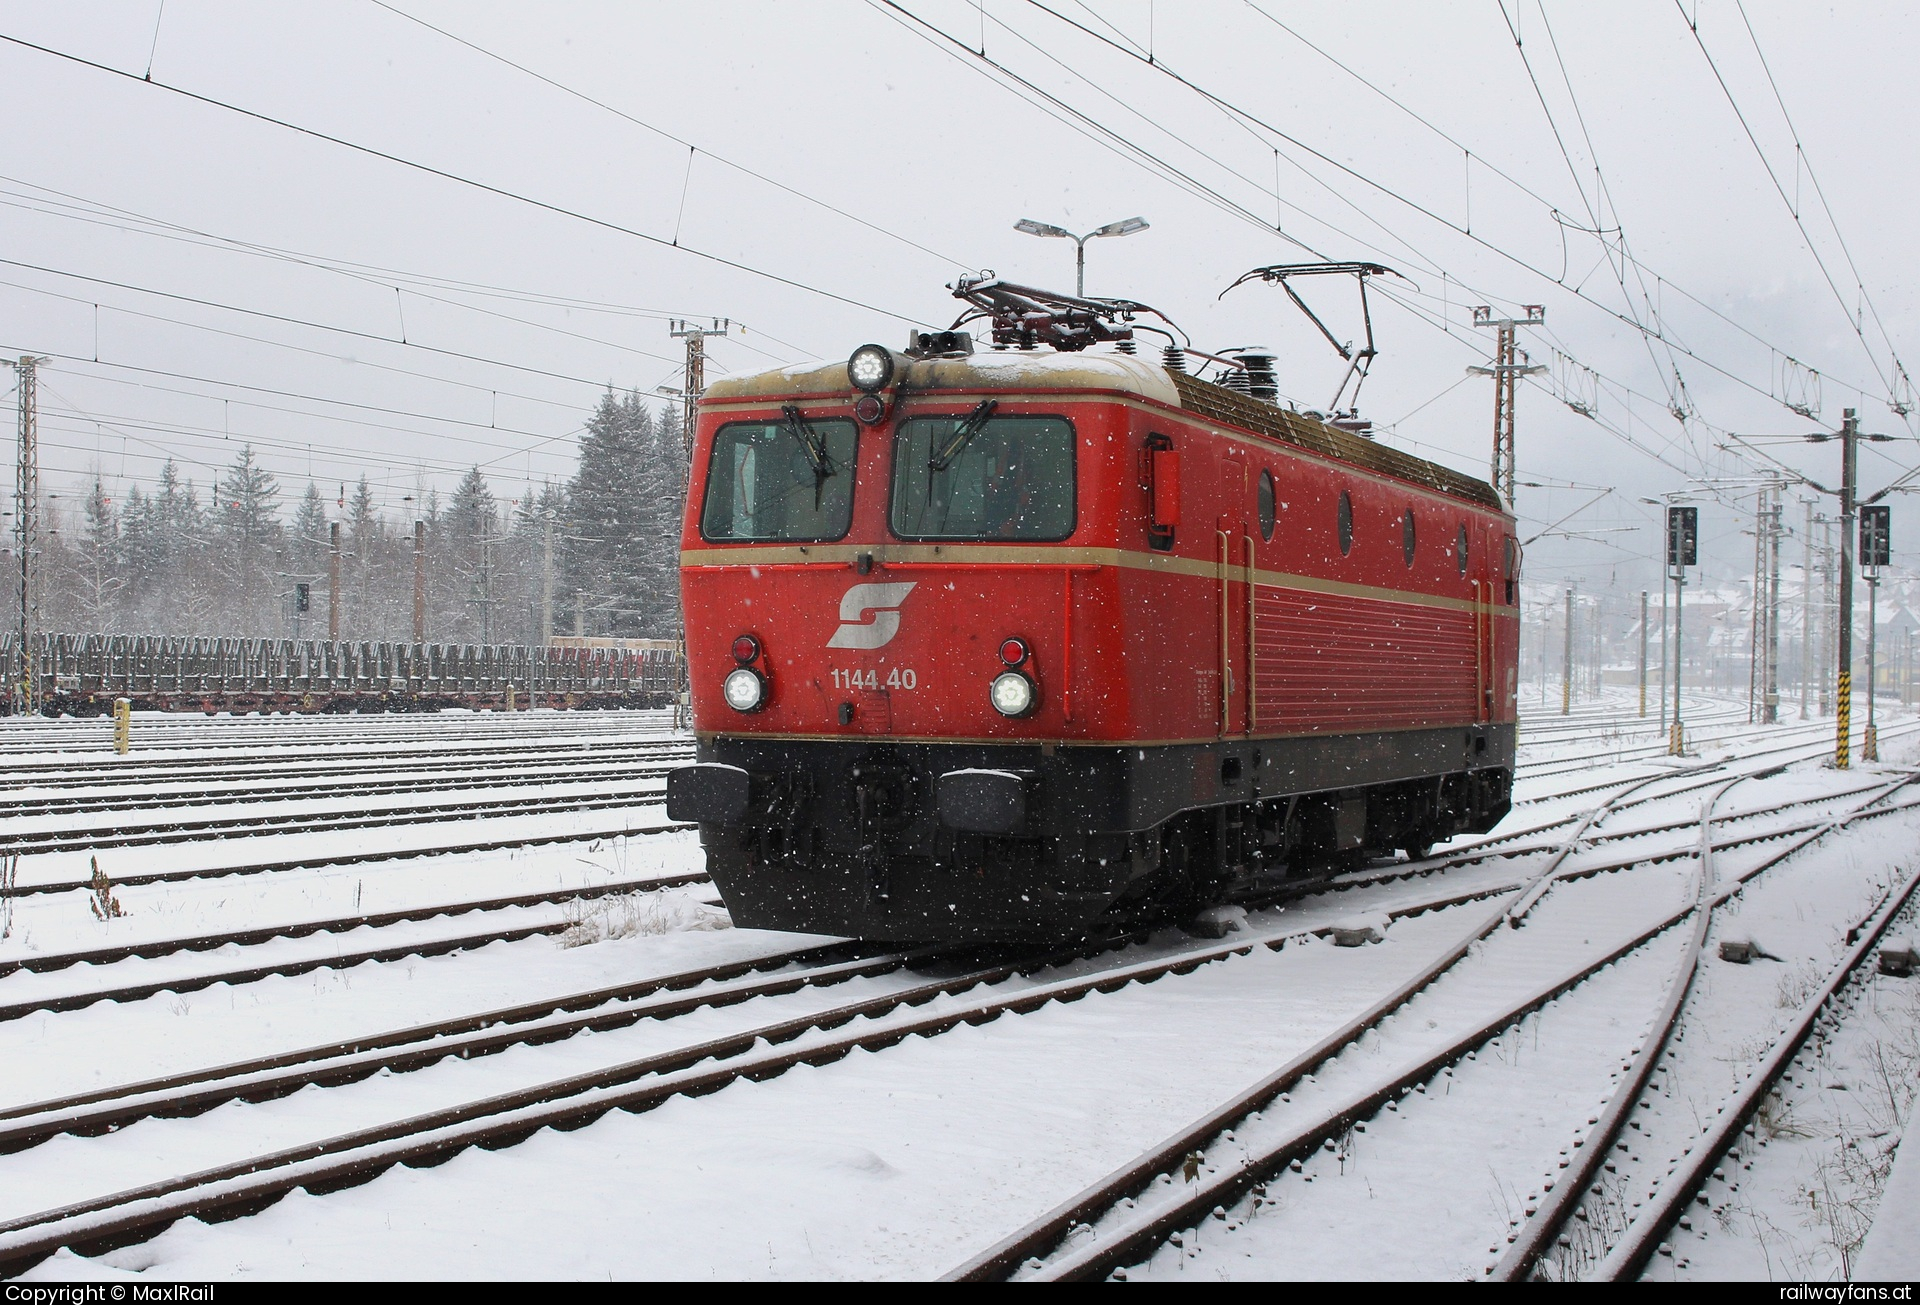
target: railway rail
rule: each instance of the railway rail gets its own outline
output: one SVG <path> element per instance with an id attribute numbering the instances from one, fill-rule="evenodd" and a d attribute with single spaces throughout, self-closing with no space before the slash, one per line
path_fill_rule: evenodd
<path id="1" fill-rule="evenodd" d="M 1257 1191 L 1279 1172 L 1428 1081 L 1513 1024 L 1701 911 L 1698 901 L 1666 915 L 1602 956 L 1563 972 L 1395 1075 L 1345 1092 L 1301 1122 L 1206 1171 L 1194 1173 L 1182 1189 L 1137 1217 L 1121 1205 L 1141 1197 L 1156 1177 L 1181 1165 L 1185 1158 L 1233 1150 L 1216 1146 L 1221 1135 L 1243 1124 L 1448 973 L 1481 940 L 1534 905 L 1537 890 L 1566 875 L 1557 856 L 1510 902 L 1505 902 L 1420 973 L 1252 1087 L 948 1275 L 965 1281 L 1018 1275 L 1060 1281 L 1103 1277 L 1151 1255 L 1171 1234 L 1194 1227 Z M 1723 776 L 1719 788 L 1701 804 L 1701 847 L 1710 851 L 1788 837 L 1789 844 L 1743 872 L 1727 891 L 1850 821 L 1900 810 L 1920 809 L 1920 800 L 1896 806 L 1876 805 L 1914 779 L 1904 776 L 1884 785 L 1852 810 L 1792 831 L 1776 828 L 1715 840 L 1711 832 L 1713 806 L 1724 791 L 1750 776 Z M 1613 867 L 1587 865 L 1575 873 L 1590 875 Z M 1071 1234 L 1076 1244 L 1062 1249 Z"/>
<path id="2" fill-rule="evenodd" d="M 1061 956 L 1001 962 L 898 989 L 800 1017 L 777 1021 L 604 1069 L 384 1124 L 0 1224 L 0 1271 L 17 1272 L 63 1245 L 81 1249 L 149 1237 L 180 1218 L 260 1205 L 298 1187 L 327 1190 L 369 1180 L 397 1163 L 424 1163 L 476 1145 L 495 1147 L 517 1141 L 544 1127 L 578 1127 L 613 1109 L 646 1110 L 678 1095 L 700 1095 L 745 1078 L 762 1079 L 802 1063 L 824 1065 L 860 1049 L 875 1050 L 958 1027 L 1196 968 L 1261 945 L 1280 946 L 1301 932 L 1290 931 L 1261 940 L 1228 942 L 967 1000 L 952 1000 L 927 1013 L 913 1013 L 941 998 L 955 998 L 1067 959 Z M 1452 897 L 1439 896 L 1413 909 L 1432 910 L 1456 903 Z M 1477 889 L 1460 900 L 1478 900 L 1485 892 Z M 857 1023 L 850 1033 L 829 1032 Z"/>
<path id="3" fill-rule="evenodd" d="M 143 1187 L 0 1226 L 0 1260 L 18 1268 L 60 1245 L 90 1246 L 147 1236 L 179 1217 L 260 1204 L 299 1185 L 324 1189 L 365 1180 L 395 1163 L 417 1163 L 474 1145 L 500 1146 L 547 1125 L 575 1126 L 614 1108 L 644 1109 L 677 1094 L 704 1092 L 742 1077 L 763 1077 L 799 1063 L 824 1064 L 859 1047 L 878 1048 L 916 1034 L 930 1033 L 1191 969 L 1260 946 L 1279 947 L 1302 936 L 1298 929 L 1183 950 L 1173 956 L 1121 965 L 963 1001 L 960 996 L 1034 971 L 1035 962 L 1004 963 L 910 986 L 795 1020 L 778 1021 L 609 1069 L 354 1132 L 204 1171 L 191 1178 Z M 1514 893 L 1520 885 L 1510 881 L 1457 891 L 1438 882 L 1433 893 L 1396 908 L 1401 915 L 1451 908 Z M 459 1053 L 456 1048 L 401 1044 L 392 1049 L 405 1062 L 431 1062 Z M 463 1044 L 471 1054 L 528 1041 L 508 1028 Z M 583 1016 L 549 1017 L 519 1033 L 558 1037 Z M 372 1073 L 381 1067 L 377 1058 L 335 1065 L 340 1073 Z M 604 1013 L 611 1020 L 649 1017 L 624 1011 Z M 210 1081 L 201 1090 L 217 1098 L 224 1089 Z M 1564 842 L 1569 852 L 1582 841 L 1578 832 Z M 165 1100 L 134 1105 L 166 1111 Z M 1404 865 L 1394 871 L 1401 877 L 1422 873 Z M 1736 837 L 1728 842 L 1777 836 L 1763 833 Z M 1581 873 L 1603 874 L 1606 865 L 1591 865 Z M 1673 776 L 1647 776 L 1643 788 Z M 298 1072 L 275 1082 L 297 1086 Z M 939 1008 L 915 1015 L 915 1008 L 937 1003 Z M 866 958 L 850 964 L 880 964 L 880 958 Z M 854 1023 L 849 1033 L 828 1033 Z"/>
<path id="4" fill-rule="evenodd" d="M 367 814 L 302 811 L 276 812 L 201 818 L 169 818 L 70 832 L 62 830 L 12 831 L 0 837 L 0 855 L 91 854 L 106 850 L 258 837 L 283 832 L 306 834 L 437 824 L 457 820 L 492 819 L 532 814 L 548 815 L 620 810 L 659 803 L 664 787 L 637 787 L 660 774 L 643 772 L 625 778 L 620 785 L 606 784 L 597 792 L 472 799 L 375 808 Z M 81 887 L 87 880 L 80 878 L 21 884 L 16 891 L 21 895 Z M 134 873 L 115 877 L 119 883 L 144 883 L 208 872 L 204 871 Z"/>
<path id="5" fill-rule="evenodd" d="M 1663 1238 L 1709 1181 L 1724 1156 L 1738 1145 L 1741 1132 L 1840 992 L 1857 974 L 1895 918 L 1909 906 L 1920 880 L 1918 871 L 1892 890 L 1847 931 L 1848 949 L 1810 999 L 1802 1003 L 1755 1068 L 1721 1104 L 1700 1136 L 1638 1208 L 1638 1214 L 1592 1268 L 1592 1277 L 1611 1281 L 1639 1276 L 1658 1251 Z M 1584 1202 L 1602 1192 L 1594 1184 L 1637 1108 L 1645 1104 L 1650 1080 L 1670 1048 L 1707 951 L 1708 932 L 1716 910 L 1740 891 L 1753 872 L 1716 887 L 1712 871 L 1713 846 L 1703 839 L 1695 928 L 1643 1044 L 1623 1073 L 1617 1092 L 1592 1122 L 1563 1181 L 1509 1237 L 1510 1249 L 1487 1273 L 1498 1280 L 1515 1281 L 1538 1275 Z M 1918 775 L 1888 783 L 1879 799 L 1920 782 Z M 1557 1264 L 1558 1276 L 1569 1276 L 1570 1265 Z"/>
<path id="6" fill-rule="evenodd" d="M 702 871 L 615 880 L 549 891 L 427 905 L 386 912 L 293 921 L 264 927 L 182 938 L 153 939 L 111 947 L 52 953 L 23 953 L 0 960 L 0 978 L 15 973 L 48 973 L 80 965 L 104 965 L 131 959 L 152 959 L 230 947 L 256 947 L 269 942 L 363 929 L 385 930 L 393 926 L 468 915 L 514 912 L 541 906 L 565 906 L 622 894 L 653 891 L 708 882 Z M 164 978 L 0 1001 L 0 1023 L 35 1013 L 75 1010 L 104 1001 L 129 1002 L 164 993 L 184 993 L 223 984 L 230 986 L 367 963 L 447 954 L 489 945 L 563 933 L 573 922 L 563 916 L 496 925 L 477 930 L 324 952 L 266 963 L 211 968 L 193 973 L 172 972 Z"/>
<path id="7" fill-rule="evenodd" d="M 861 999 L 804 1017 L 779 1020 L 598 1071 L 380 1124 L 0 1224 L 0 1272 L 16 1272 L 62 1245 L 91 1249 L 149 1236 L 182 1216 L 249 1210 L 299 1186 L 321 1191 L 366 1180 L 397 1163 L 423 1163 L 474 1145 L 503 1146 L 550 1124 L 573 1128 L 612 1109 L 643 1110 L 668 1099 L 869 1049 L 1191 969 L 1263 946 L 1279 948 L 1303 936 L 1296 929 L 1181 949 L 1177 954 L 1036 981 L 1043 970 L 1079 965 L 1130 940 L 1109 938 L 1073 954 L 988 964 Z M 771 976 L 694 972 L 668 977 L 650 991 L 601 989 L 265 1058 L 0 1111 L 0 1151 L 31 1146 L 61 1133 L 112 1130 L 144 1117 L 194 1113 L 225 1100 L 264 1100 L 312 1082 L 347 1084 L 385 1069 L 397 1072 L 683 1013 L 814 986 L 904 971 L 916 958 L 901 952 L 852 955 L 843 947 L 781 953 L 758 961 L 798 968 Z M 1605 845 L 1657 838 L 1687 824 L 1663 818 L 1630 830 L 1594 830 L 1597 819 L 1574 816 L 1471 845 L 1447 856 L 1287 885 L 1284 895 L 1355 890 L 1400 880 L 1440 876 L 1431 893 L 1392 909 L 1396 918 L 1502 899 L 1489 915 L 1495 928 L 1541 876 L 1586 877 L 1685 854 L 1669 847 L 1595 856 Z M 572 890 L 368 916 L 294 922 L 285 928 L 141 943 L 48 959 L 26 970 L 161 955 L 202 944 L 243 943 L 469 912 L 551 904 Z M 1740 780 L 1723 769 L 1697 765 L 1541 797 L 1543 802 L 1618 787 L 1605 808 L 1613 815 Z M 1785 837 L 1795 841 L 1769 865 L 1832 829 L 1883 810 L 1860 810 L 1737 833 L 1702 832 L 1701 845 L 1711 852 Z M 1524 878 L 1451 886 L 1442 871 L 1547 853 L 1549 864 Z M 1779 738 L 1754 772 L 1824 748 L 1826 725 L 1818 742 Z M 366 947 L 330 964 L 427 953 L 419 944 Z M 1782 805 L 1713 814 L 1710 799 L 1701 823 L 1729 827 Z M 206 982 L 240 982 L 290 970 L 258 964 Z M 468 931 L 441 951 L 507 936 L 501 931 Z M 469 845 L 420 850 L 390 849 L 368 859 L 476 849 Z M 665 886 L 659 879 L 595 887 L 599 893 Z M 317 862 L 301 858 L 250 869 L 278 869 Z M 199 876 L 185 871 L 156 873 L 148 881 Z M 103 999 L 101 994 L 73 994 L 77 1005 Z M 153 991 L 182 990 L 175 982 L 152 984 Z M 1919 799 L 1883 809 L 1920 809 Z"/>

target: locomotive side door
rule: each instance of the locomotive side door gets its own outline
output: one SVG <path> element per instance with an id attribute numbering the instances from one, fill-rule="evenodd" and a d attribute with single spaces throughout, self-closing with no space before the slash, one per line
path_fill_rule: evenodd
<path id="1" fill-rule="evenodd" d="M 1253 630 L 1254 561 L 1248 520 L 1251 483 L 1247 451 L 1229 444 L 1223 451 L 1219 466 L 1219 511 L 1215 533 L 1215 608 L 1219 674 L 1218 729 L 1219 736 L 1253 732 Z"/>
<path id="2" fill-rule="evenodd" d="M 1502 533 L 1489 523 L 1479 520 L 1473 533 L 1469 570 L 1472 586 L 1474 637 L 1476 654 L 1476 688 L 1474 721 L 1485 724 L 1495 718 L 1494 708 L 1503 687 L 1495 683 L 1501 659 L 1496 655 L 1497 623 L 1495 619 L 1500 594 L 1497 577 Z"/>

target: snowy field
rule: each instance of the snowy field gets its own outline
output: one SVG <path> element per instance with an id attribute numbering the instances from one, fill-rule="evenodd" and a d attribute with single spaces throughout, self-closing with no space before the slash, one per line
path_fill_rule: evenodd
<path id="1" fill-rule="evenodd" d="M 1621 697 L 1524 722 L 1515 809 L 1497 831 L 1447 844 L 1418 866 L 1383 861 L 1301 897 L 1224 916 L 1238 928 L 1220 940 L 1177 930 L 1043 962 L 939 958 L 731 928 L 690 833 L 664 819 L 664 773 L 689 753 L 657 713 L 248 720 L 140 718 L 129 758 L 112 754 L 110 722 L 0 721 L 0 1064 L 0 1257 L 50 1249 L 26 1278 L 935 1278 L 960 1268 L 1292 1063 L 1275 1093 L 1007 1267 L 1014 1276 L 1108 1276 L 1147 1278 L 1484 1279 L 1547 1211 L 1586 1153 L 1607 1155 L 1530 1272 L 1555 1279 L 1594 1272 L 1879 912 L 1892 939 L 1920 933 L 1897 895 L 1920 869 L 1920 719 L 1881 704 L 1881 762 L 1833 769 L 1831 721 L 1748 726 L 1743 703 L 1690 702 L 1686 759 Z M 1643 1269 L 1648 1278 L 1846 1278 L 1872 1225 L 1920 1075 L 1920 980 L 1879 973 L 1866 963 Z M 1680 994 L 1672 1038 L 1651 1037 L 1668 994 Z M 1627 1121 L 1616 1139 L 1597 1132 L 1624 1089 Z M 1373 929 L 1377 942 L 1337 946 L 1333 927 Z"/>

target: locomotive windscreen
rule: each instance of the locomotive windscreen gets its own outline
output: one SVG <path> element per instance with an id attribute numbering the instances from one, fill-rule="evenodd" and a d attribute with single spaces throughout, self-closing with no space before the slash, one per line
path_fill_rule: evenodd
<path id="1" fill-rule="evenodd" d="M 808 422 L 798 419 L 787 422 L 748 422 L 728 424 L 715 433 L 701 520 L 701 533 L 706 540 L 766 540 L 821 541 L 842 538 L 849 528 L 857 437 L 854 423 L 845 420 Z"/>
<path id="2" fill-rule="evenodd" d="M 1075 441 L 1071 423 L 1057 417 L 992 417 L 983 423 L 954 451 L 956 431 L 965 436 L 967 417 L 917 417 L 901 423 L 894 446 L 890 524 L 896 536 L 913 539 L 1002 539 L 1062 540 L 1072 534 L 1075 523 Z"/>

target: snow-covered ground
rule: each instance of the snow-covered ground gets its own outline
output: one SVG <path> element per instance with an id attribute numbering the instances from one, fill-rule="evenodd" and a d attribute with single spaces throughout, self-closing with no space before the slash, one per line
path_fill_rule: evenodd
<path id="1" fill-rule="evenodd" d="M 1689 703 L 1694 757 L 1678 762 L 1624 698 L 1532 723 L 1513 815 L 1484 842 L 1486 855 L 1420 878 L 1357 877 L 1354 886 L 1250 916 L 1248 934 L 1290 939 L 1163 977 L 684 1098 L 415 1170 L 403 1167 L 327 1196 L 300 1192 L 233 1222 L 183 1221 L 149 1241 L 90 1259 L 59 1251 L 28 1277 L 930 1278 L 947 1271 L 1105 1175 L 1314 1043 L 1510 905 L 1582 814 L 1635 780 L 1668 777 L 1594 825 L 1521 930 L 1505 930 L 1242 1129 L 1231 1144 L 1249 1146 L 1356 1086 L 1383 1079 L 1546 978 L 1596 958 L 1692 899 L 1700 788 L 1691 767 L 1789 768 L 1733 786 L 1716 808 L 1715 838 L 1738 839 L 1837 816 L 1920 762 L 1920 721 L 1882 710 L 1882 765 L 1822 768 L 1830 724 L 1755 728 L 1727 704 Z M 398 957 L 26 1015 L 0 1024 L 0 1117 L 31 1102 L 741 959 L 778 956 L 812 940 L 726 928 L 703 883 L 642 897 L 519 907 L 0 977 L 0 1005 L 355 954 L 531 922 L 572 927 L 441 955 Z M 1673 930 L 1577 987 L 1329 1149 L 1130 1271 L 1139 1277 L 1479 1278 L 1559 1170 L 1644 1036 L 1685 939 Z M 13 958 L 698 873 L 698 843 L 664 825 L 657 799 L 636 792 L 633 807 L 600 812 L 479 815 L 390 831 L 299 832 L 171 846 L 109 863 L 188 872 L 258 861 L 290 868 L 108 888 L 78 887 L 14 898 L 0 965 Z M 1759 1122 L 1748 1154 L 1649 1276 L 1830 1278 L 1851 1268 L 1909 1113 L 1920 1059 L 1920 980 L 1878 976 L 1851 992 L 1845 1013 Z M 928 977 L 908 968 L 369 1079 L 41 1144 L 0 1158 L 0 1221 L 905 988 Z M 1849 826 L 1755 877 L 1713 926 L 1750 935 L 1778 960 L 1705 965 L 1647 1111 L 1607 1181 L 1631 1202 L 1695 1134 L 1699 1117 L 1748 1069 L 1878 890 L 1920 866 L 1920 810 Z M 1394 920 L 1377 946 L 1337 947 L 1310 932 L 1353 914 L 1395 911 L 1472 892 L 1483 896 Z M 1004 980 L 1008 992 L 1201 945 L 1173 929 L 1127 951 Z M 512 839 L 527 830 L 568 843 L 329 865 L 389 849 Z M 23 855 L 21 886 L 86 880 L 90 866 Z M 1764 842 L 1725 847 L 1714 859 L 1722 883 L 1776 849 Z M 620 731 L 597 719 L 593 739 L 661 740 L 657 717 Z M 308 739 L 281 752 L 312 764 L 346 742 Z M 221 722 L 222 740 L 271 739 L 270 727 Z M 76 760 L 56 728 L 35 722 L 34 743 Z M 461 717 L 458 747 L 471 749 L 487 723 Z M 301 796 L 289 810 L 369 811 Z"/>

